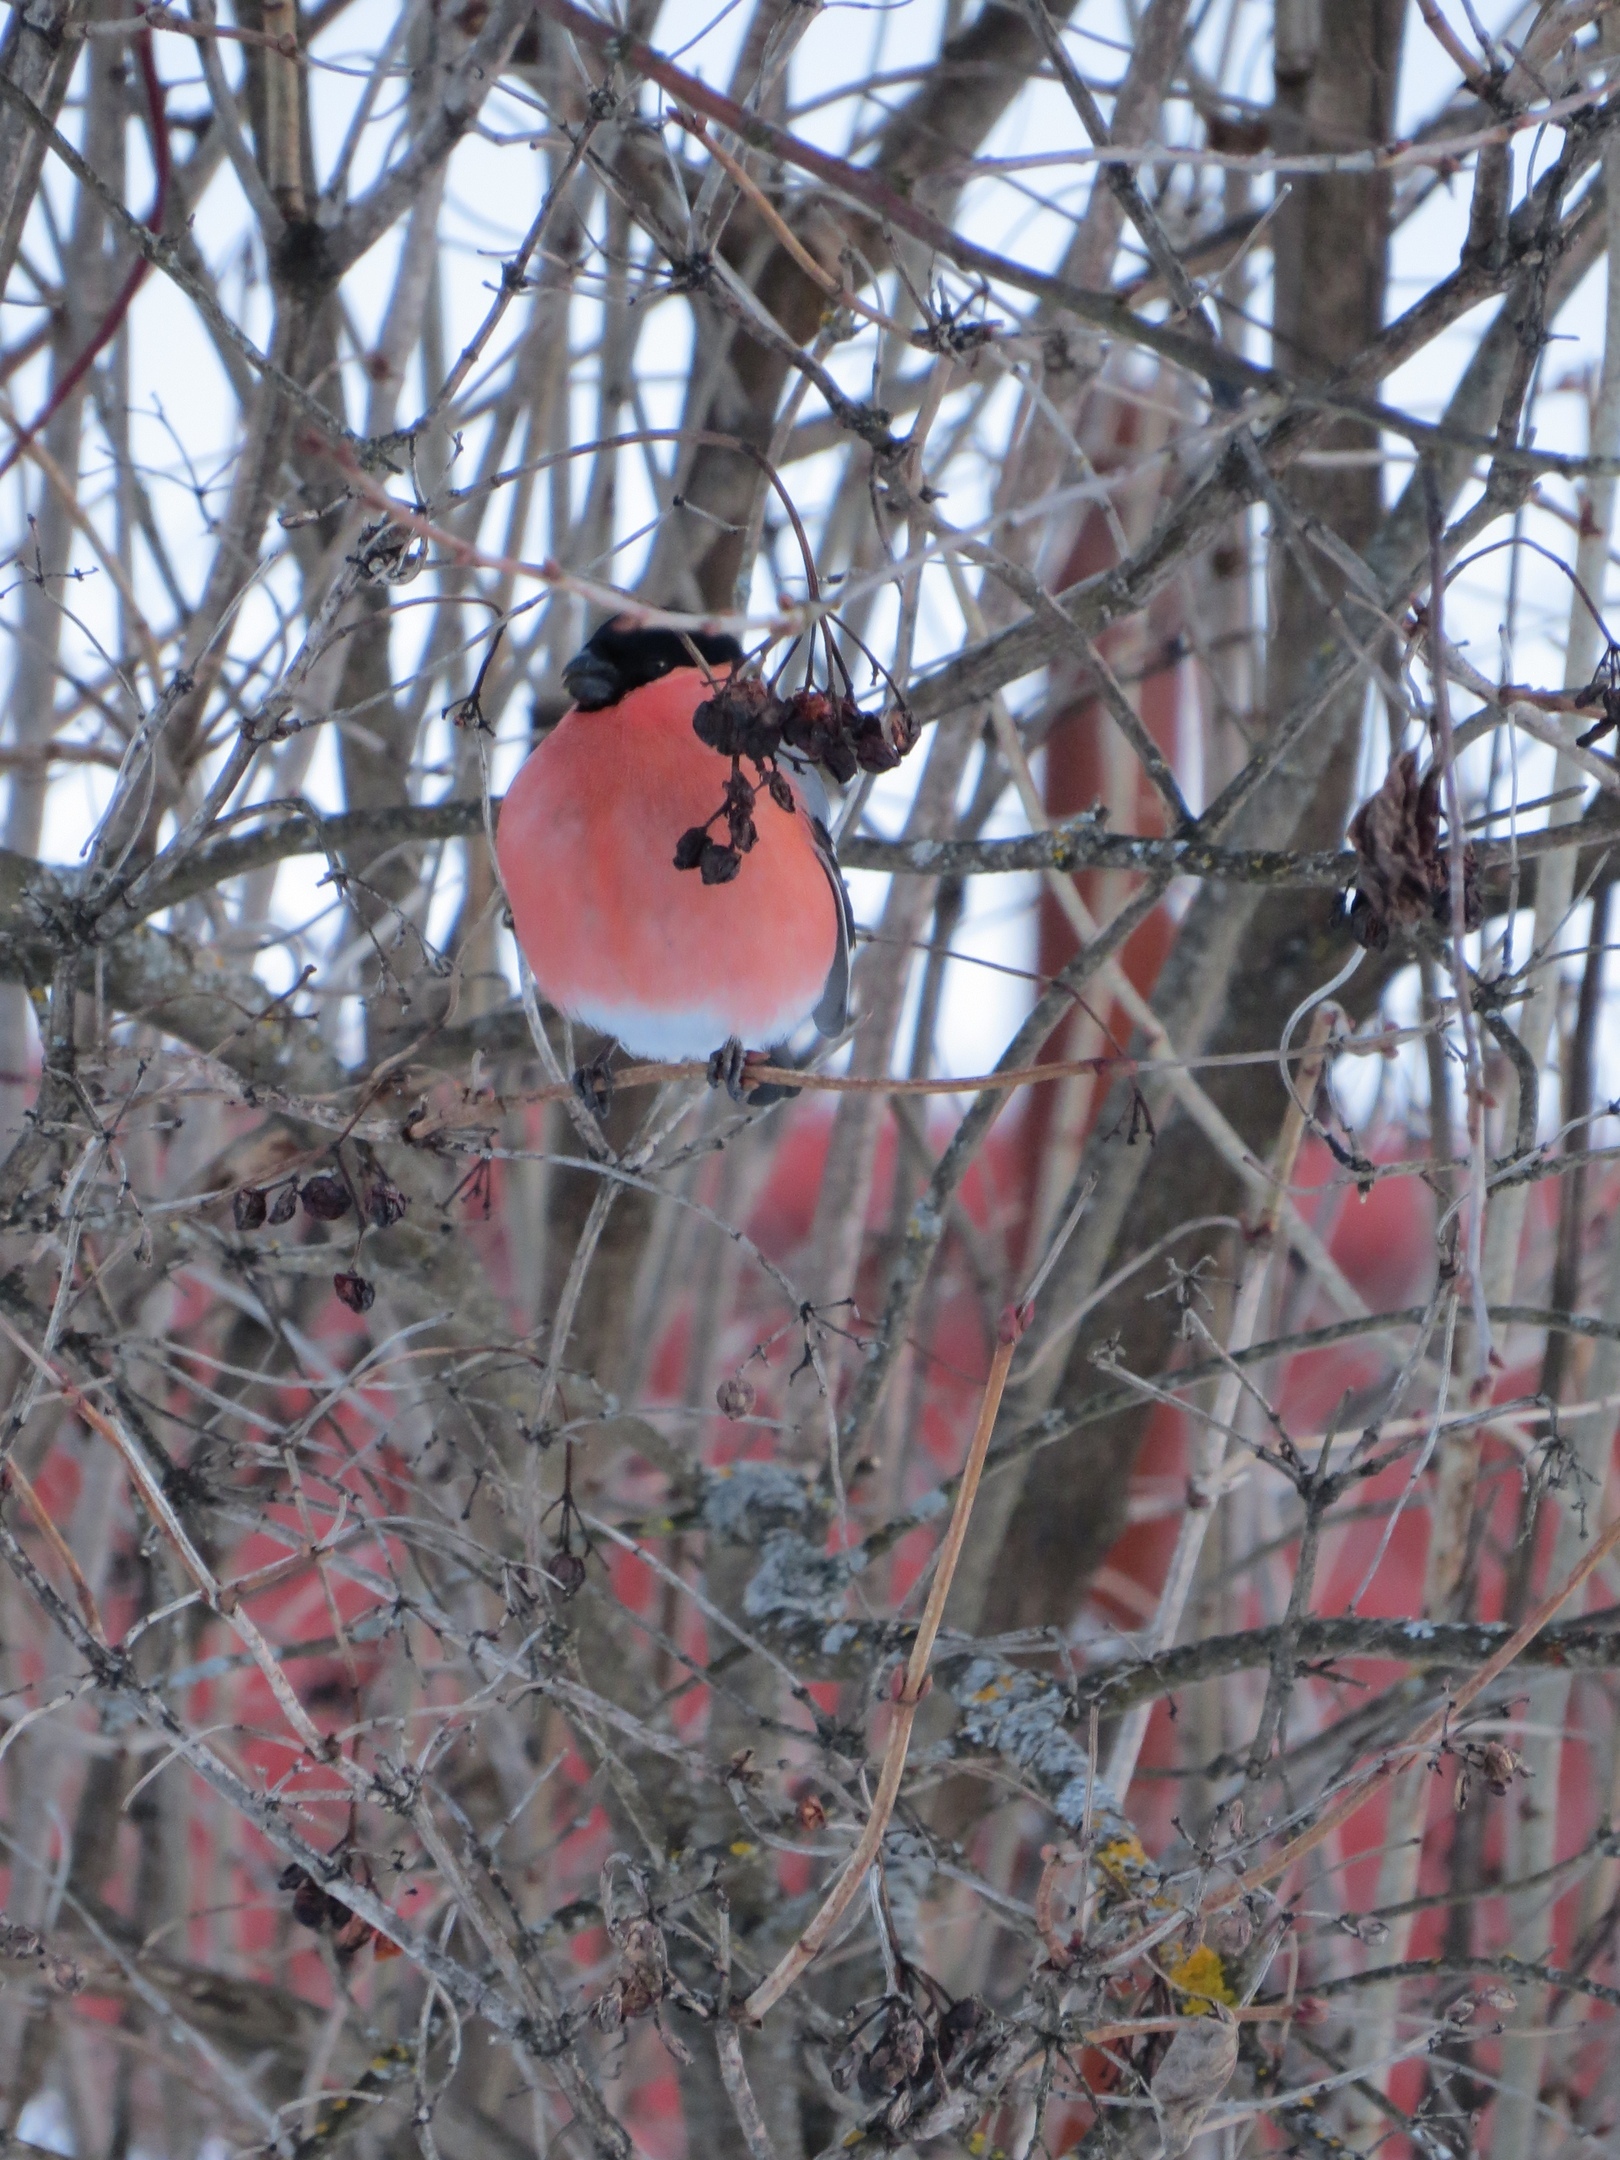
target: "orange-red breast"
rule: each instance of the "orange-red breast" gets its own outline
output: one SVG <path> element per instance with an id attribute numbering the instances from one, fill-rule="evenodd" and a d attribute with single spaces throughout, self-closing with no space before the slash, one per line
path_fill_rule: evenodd
<path id="1" fill-rule="evenodd" d="M 613 1037 L 634 1056 L 670 1062 L 706 1057 L 729 1044 L 762 1049 L 782 1042 L 809 1017 L 828 1035 L 840 1033 L 847 1019 L 850 917 L 827 829 L 826 796 L 814 769 L 784 760 L 794 805 L 784 809 L 762 788 L 754 812 L 757 836 L 729 882 L 711 883 L 675 865 L 675 845 L 685 830 L 713 822 L 732 764 L 694 734 L 693 713 L 743 655 L 733 638 L 705 635 L 692 639 L 708 667 L 699 669 L 680 635 L 609 622 L 562 673 L 577 702 L 533 751 L 503 800 L 496 849 L 520 945 L 543 995 L 567 1016 Z"/>

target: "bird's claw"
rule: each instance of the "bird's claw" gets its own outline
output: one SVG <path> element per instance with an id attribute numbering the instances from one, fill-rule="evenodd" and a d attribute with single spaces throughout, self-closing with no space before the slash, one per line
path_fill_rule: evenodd
<path id="1" fill-rule="evenodd" d="M 797 1096 L 800 1089 L 777 1082 L 765 1082 L 749 1087 L 747 1074 L 749 1063 L 758 1057 L 745 1049 L 740 1040 L 734 1037 L 729 1039 L 709 1060 L 707 1077 L 710 1087 L 724 1086 L 733 1102 L 754 1109 L 762 1109 Z"/>
<path id="2" fill-rule="evenodd" d="M 710 1057 L 706 1076 L 710 1087 L 724 1086 L 733 1102 L 742 1105 L 747 1099 L 745 1079 L 749 1054 L 739 1038 L 731 1037 Z"/>
<path id="3" fill-rule="evenodd" d="M 589 1063 L 577 1068 L 570 1077 L 573 1090 L 588 1111 L 598 1119 L 605 1117 L 611 1104 L 613 1089 L 610 1048 L 602 1048 Z"/>

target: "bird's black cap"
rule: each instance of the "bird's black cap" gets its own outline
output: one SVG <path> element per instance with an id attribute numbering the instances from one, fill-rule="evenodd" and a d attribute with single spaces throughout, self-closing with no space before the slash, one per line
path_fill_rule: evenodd
<path id="1" fill-rule="evenodd" d="M 711 666 L 734 666 L 744 658 L 741 644 L 728 634 L 688 633 L 630 625 L 621 616 L 604 623 L 562 671 L 562 680 L 581 710 L 594 711 L 609 708 L 634 689 L 654 681 L 676 669 L 693 666 L 691 647 Z"/>

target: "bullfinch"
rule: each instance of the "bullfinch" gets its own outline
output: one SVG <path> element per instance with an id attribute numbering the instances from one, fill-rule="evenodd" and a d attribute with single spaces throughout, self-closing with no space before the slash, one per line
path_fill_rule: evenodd
<path id="1" fill-rule="evenodd" d="M 632 1055 L 661 1063 L 710 1058 L 712 1075 L 738 1094 L 743 1051 L 781 1044 L 808 1018 L 831 1037 L 847 1024 L 852 917 L 830 838 L 827 793 L 808 759 L 784 755 L 777 784 L 757 791 L 743 853 L 721 848 L 718 875 L 696 860 L 736 767 L 694 732 L 694 714 L 729 678 L 744 654 L 730 636 L 648 629 L 616 619 L 603 625 L 562 672 L 575 703 L 526 760 L 501 805 L 496 849 L 518 941 L 542 994 L 565 1015 L 615 1039 Z"/>

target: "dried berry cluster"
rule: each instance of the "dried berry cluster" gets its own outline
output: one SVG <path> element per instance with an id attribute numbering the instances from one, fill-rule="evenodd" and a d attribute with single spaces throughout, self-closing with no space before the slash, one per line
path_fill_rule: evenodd
<path id="1" fill-rule="evenodd" d="M 1498 1798 L 1507 1796 L 1517 1779 L 1529 1779 L 1534 1773 L 1521 1754 L 1498 1738 L 1484 1739 L 1454 1735 L 1447 1729 L 1429 1760 L 1430 1772 L 1439 1773 L 1443 1757 L 1455 1758 L 1459 1767 L 1453 1794 L 1453 1809 L 1460 1814 L 1468 1804 L 1474 1776 L 1481 1776 L 1490 1792 Z"/>
<path id="2" fill-rule="evenodd" d="M 859 769 L 877 774 L 895 769 L 917 741 L 917 727 L 905 707 L 897 707 L 893 740 L 878 716 L 862 711 L 848 692 L 838 697 L 811 687 L 782 698 L 760 677 L 742 677 L 726 681 L 694 712 L 693 728 L 701 740 L 721 754 L 766 765 L 785 748 L 826 769 L 839 784 L 847 784 Z"/>
<path id="3" fill-rule="evenodd" d="M 233 1220 L 239 1232 L 254 1231 L 268 1224 L 279 1227 L 291 1221 L 300 1205 L 310 1220 L 333 1224 L 358 1208 L 363 1229 L 385 1230 L 401 1220 L 409 1205 L 408 1197 L 378 1169 L 373 1170 L 359 1195 L 340 1166 L 300 1180 L 295 1176 L 272 1188 L 243 1186 L 232 1197 Z M 333 1274 L 334 1291 L 342 1304 L 356 1313 L 368 1312 L 375 1300 L 375 1283 L 351 1268 Z"/>
<path id="4" fill-rule="evenodd" d="M 829 2066 L 832 2083 L 843 2092 L 853 2085 L 865 2098 L 886 2103 L 877 2119 L 885 2131 L 896 2132 L 949 2082 L 960 2082 L 990 2034 L 990 2014 L 982 2001 L 972 1995 L 954 2002 L 932 1979 L 913 1968 L 901 1967 L 901 1976 L 919 1992 L 886 1994 L 873 2005 L 859 2006 L 849 2014 L 849 2038 Z"/>
<path id="5" fill-rule="evenodd" d="M 76 1961 L 59 1953 L 36 1929 L 19 1923 L 0 1920 L 0 1960 L 31 1965 L 48 1993 L 71 1996 L 82 1991 L 86 1983 L 85 1971 Z"/>
<path id="6" fill-rule="evenodd" d="M 694 2059 L 688 2047 L 664 2024 L 662 2006 L 670 2002 L 703 2016 L 713 2014 L 685 1986 L 671 1966 L 666 1938 L 659 1916 L 648 1900 L 645 1882 L 634 1869 L 627 1869 L 640 1908 L 627 1916 L 617 1909 L 615 1878 L 625 1865 L 622 1855 L 614 1855 L 601 1870 L 601 1905 L 609 1937 L 617 1954 L 617 1969 L 605 1989 L 593 2002 L 588 2015 L 602 2033 L 617 2034 L 632 2020 L 650 2016 L 667 2052 L 683 2067 Z"/>
<path id="7" fill-rule="evenodd" d="M 291 1220 L 301 1202 L 304 1212 L 314 1220 L 330 1223 L 343 1219 L 357 1203 L 349 1181 L 340 1172 L 324 1170 L 301 1182 L 295 1177 L 274 1188 L 242 1187 L 233 1196 L 233 1217 L 238 1231 L 252 1231 L 268 1224 L 279 1226 Z M 364 1221 L 371 1229 L 386 1229 L 401 1220 L 409 1205 L 408 1197 L 379 1174 L 368 1185 L 358 1204 Z"/>
<path id="8" fill-rule="evenodd" d="M 725 681 L 694 713 L 693 728 L 701 741 L 733 762 L 721 804 L 708 823 L 682 832 L 673 855 L 677 870 L 698 869 L 705 884 L 725 884 L 735 878 L 758 837 L 753 812 L 761 787 L 784 812 L 794 809 L 793 793 L 777 762 L 783 752 L 824 769 L 844 785 L 859 771 L 882 773 L 895 769 L 917 741 L 918 727 L 903 705 L 896 708 L 889 731 L 878 716 L 864 712 L 847 692 L 837 697 L 818 689 L 804 689 L 784 698 L 758 676 Z M 744 758 L 756 767 L 757 785 L 742 774 Z M 726 840 L 712 838 L 710 828 L 724 819 Z"/>
<path id="9" fill-rule="evenodd" d="M 594 1548 L 573 1495 L 574 1448 L 571 1440 L 566 1447 L 563 1490 L 558 1500 L 546 1511 L 541 1521 L 548 1522 L 553 1515 L 561 1517 L 556 1547 L 545 1565 L 546 1574 L 561 1598 L 571 1600 L 583 1588 L 586 1578 L 585 1555 L 594 1555 Z M 577 1536 L 583 1552 L 576 1552 L 573 1545 Z"/>
<path id="10" fill-rule="evenodd" d="M 1362 805 L 1350 822 L 1349 837 L 1357 856 L 1356 890 L 1350 913 L 1351 930 L 1365 947 L 1378 951 L 1387 947 L 1392 927 L 1408 927 L 1427 919 L 1448 926 L 1451 919 L 1451 869 L 1448 851 L 1439 844 L 1441 769 L 1434 764 L 1419 782 L 1415 751 L 1399 753 L 1379 790 Z M 1465 844 L 1463 854 L 1464 926 L 1471 931 L 1483 920 L 1472 848 Z"/>
<path id="11" fill-rule="evenodd" d="M 639 1916 L 615 1927 L 613 1939 L 620 1958 L 618 1968 L 607 1987 L 591 2006 L 591 2016 L 599 2028 L 610 2033 L 619 2030 L 625 2022 L 653 2013 L 669 1991 L 670 1977 L 664 1936 L 650 1916 Z"/>

